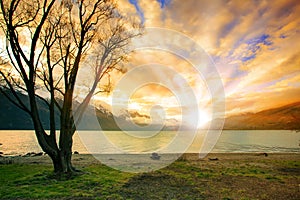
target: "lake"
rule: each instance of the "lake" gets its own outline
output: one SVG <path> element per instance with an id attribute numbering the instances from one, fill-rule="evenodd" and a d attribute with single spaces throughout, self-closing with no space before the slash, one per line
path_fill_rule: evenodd
<path id="1" fill-rule="evenodd" d="M 214 147 L 212 152 L 215 153 L 262 152 L 300 152 L 300 132 L 285 130 L 224 130 L 219 138 L 217 143 Z M 157 135 L 158 140 L 156 140 L 149 138 L 128 139 L 128 134 L 125 138 L 125 134 L 119 131 L 106 131 L 105 136 L 115 145 L 127 152 L 134 152 L 139 153 L 155 151 L 170 142 L 176 133 L 177 132 L 163 131 Z M 16 155 L 25 154 L 29 152 L 40 152 L 42 151 L 38 145 L 34 132 L 30 130 L 0 130 L 0 151 L 7 155 Z M 74 136 L 74 142 L 73 151 L 77 151 L 81 153 L 90 153 L 82 142 L 80 136 L 76 133 Z M 85 144 L 89 144 L 89 146 L 97 144 L 95 141 L 97 137 L 95 132 L 91 131 L 85 131 L 86 136 L 85 140 Z M 195 139 L 193 143 L 190 147 L 187 152 L 195 153 L 199 152 L 199 148 L 201 145 L 201 139 Z M 107 153 L 111 151 L 102 145 L 102 151 L 100 152 Z M 202 134 L 200 130 L 198 134 Z"/>

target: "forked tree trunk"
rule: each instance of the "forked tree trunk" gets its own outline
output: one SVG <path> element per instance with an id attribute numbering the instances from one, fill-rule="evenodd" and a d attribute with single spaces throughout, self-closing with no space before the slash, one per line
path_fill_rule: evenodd
<path id="1" fill-rule="evenodd" d="M 71 161 L 72 155 L 73 135 L 75 130 L 72 127 L 73 121 L 70 119 L 71 123 L 65 123 L 61 122 L 60 136 L 59 141 L 59 145 L 57 145 L 55 133 L 55 126 L 52 131 L 54 134 L 47 135 L 44 130 L 40 121 L 39 115 L 37 109 L 34 98 L 31 98 L 32 104 L 32 114 L 31 116 L 34 124 L 35 130 L 36 135 L 39 143 L 44 152 L 48 154 L 52 160 L 55 173 L 71 173 L 75 171 L 72 165 Z"/>
<path id="2" fill-rule="evenodd" d="M 71 173 L 75 171 L 74 167 L 73 167 L 71 162 L 72 154 L 72 145 L 73 141 L 72 136 L 74 134 L 68 134 L 62 133 L 64 134 L 64 138 L 62 142 L 60 142 L 59 148 L 58 148 L 56 143 L 51 142 L 52 138 L 49 137 L 51 136 L 47 136 L 47 138 L 43 138 L 40 133 L 36 133 L 38 140 L 38 141 L 44 152 L 45 152 L 49 155 L 52 160 L 55 174 L 56 173 Z"/>
<path id="3" fill-rule="evenodd" d="M 58 156 L 50 156 L 51 160 L 52 159 L 54 170 L 54 172 L 58 174 L 63 173 L 73 173 L 75 170 L 71 163 L 72 153 L 70 150 L 64 151 L 66 150 L 61 150 L 58 152 Z"/>
<path id="4" fill-rule="evenodd" d="M 62 128 L 60 134 L 59 151 L 58 167 L 58 169 L 54 169 L 56 173 L 57 172 L 69 173 L 74 172 L 74 169 L 71 162 L 72 154 L 72 150 L 73 140 L 72 138 L 73 134 L 71 129 L 66 129 Z"/>
<path id="5" fill-rule="evenodd" d="M 50 157 L 52 160 L 53 165 L 54 169 L 54 172 L 58 174 L 63 173 L 72 173 L 76 170 L 75 169 L 72 165 L 71 158 L 72 160 L 72 135 L 65 135 L 64 138 L 63 142 L 60 142 L 60 148 L 53 154 L 46 152 Z"/>

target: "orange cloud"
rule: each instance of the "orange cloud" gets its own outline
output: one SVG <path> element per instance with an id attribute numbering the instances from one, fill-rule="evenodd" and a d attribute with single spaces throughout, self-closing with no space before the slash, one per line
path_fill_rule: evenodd
<path id="1" fill-rule="evenodd" d="M 227 1 L 217 0 L 213 2 L 206 0 L 202 1 L 194 0 L 181 1 L 177 0 L 172 0 L 170 4 L 163 8 L 155 1 L 141 0 L 139 4 L 143 11 L 146 27 L 155 26 L 173 29 L 188 35 L 204 48 L 212 57 L 224 83 L 227 99 L 227 113 L 255 111 L 274 106 L 299 101 L 300 79 L 300 53 L 298 45 L 300 41 L 300 5 L 297 0 L 253 1 Z M 131 68 L 143 64 L 155 62 L 172 67 L 185 77 L 201 99 L 209 96 L 209 91 L 205 90 L 205 81 L 191 68 L 187 62 L 173 55 L 169 55 L 165 52 L 151 51 L 134 54 L 130 64 Z M 158 97 L 169 98 L 172 94 L 165 95 L 164 89 L 156 89 L 149 87 L 147 91 L 135 97 L 135 101 L 146 102 L 146 93 L 152 90 Z M 163 40 L 164 36 L 157 36 L 156 40 Z M 163 79 L 169 75 L 160 75 Z M 148 75 L 142 74 L 139 79 Z"/>

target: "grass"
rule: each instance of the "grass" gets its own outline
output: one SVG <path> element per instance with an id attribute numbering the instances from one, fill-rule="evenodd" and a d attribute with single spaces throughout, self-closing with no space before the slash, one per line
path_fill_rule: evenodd
<path id="1" fill-rule="evenodd" d="M 82 174 L 68 178 L 62 178 L 58 179 L 53 176 L 51 165 L 43 164 L 14 164 L 0 165 L 0 198 L 3 199 L 299 199 L 299 185 L 300 181 L 299 176 L 299 161 L 283 160 L 268 160 L 267 164 L 264 159 L 250 162 L 246 159 L 233 162 L 231 161 L 194 161 L 180 160 L 165 168 L 154 172 L 139 174 L 132 174 L 118 171 L 100 164 L 81 166 Z"/>
<path id="2" fill-rule="evenodd" d="M 132 175 L 114 170 L 102 165 L 85 167 L 85 174 L 78 175 L 70 178 L 64 178 L 58 179 L 53 175 L 51 166 L 43 165 L 22 165 L 15 164 L 11 165 L 4 165 L 0 166 L 0 171 L 1 175 L 0 184 L 1 198 L 44 198 L 85 197 L 96 197 L 94 196 L 109 198 L 111 193 L 116 193 L 117 191 Z"/>

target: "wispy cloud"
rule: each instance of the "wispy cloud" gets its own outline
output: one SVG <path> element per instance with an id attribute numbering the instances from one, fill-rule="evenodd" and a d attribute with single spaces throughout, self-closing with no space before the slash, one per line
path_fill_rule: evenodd
<path id="1" fill-rule="evenodd" d="M 251 1 L 241 1 L 237 0 L 229 1 L 217 0 L 213 2 L 209 1 L 189 0 L 184 1 L 178 0 L 158 0 L 154 1 L 140 0 L 140 4 L 134 1 L 131 3 L 140 6 L 137 10 L 143 11 L 146 26 L 159 26 L 174 29 L 188 35 L 204 48 L 211 56 L 214 60 L 224 82 L 229 112 L 234 111 L 254 111 L 259 110 L 265 107 L 270 107 L 295 101 L 300 101 L 299 90 L 300 92 L 300 85 L 296 83 L 300 81 L 300 53 L 299 49 L 300 37 L 300 5 L 298 0 Z M 154 54 L 149 60 L 153 61 L 157 58 L 162 60 L 170 66 L 177 66 L 178 71 L 183 72 L 186 67 L 176 59 L 170 58 L 165 58 Z M 188 71 L 186 73 L 192 76 L 194 72 Z"/>

